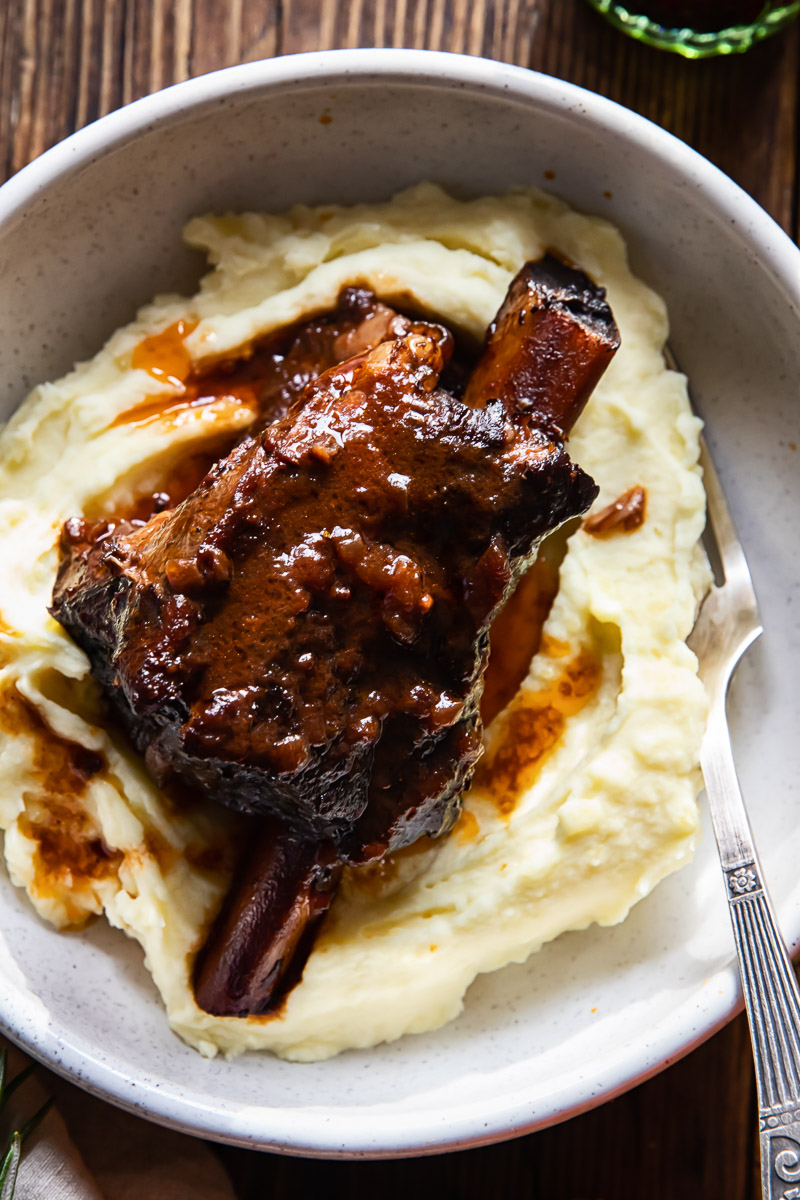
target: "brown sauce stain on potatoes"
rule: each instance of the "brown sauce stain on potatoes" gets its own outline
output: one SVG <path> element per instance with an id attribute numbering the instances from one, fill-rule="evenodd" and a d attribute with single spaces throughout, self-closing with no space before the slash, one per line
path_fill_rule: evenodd
<path id="1" fill-rule="evenodd" d="M 348 868 L 346 872 L 347 889 L 360 898 L 378 899 L 386 888 L 395 882 L 403 865 L 408 863 L 436 847 L 440 839 L 424 835 L 414 842 L 396 851 L 362 865 Z"/>
<path id="2" fill-rule="evenodd" d="M 568 719 L 582 710 L 598 690 L 602 677 L 601 665 L 590 651 L 582 651 L 568 663 L 550 688 L 537 692 L 519 694 L 504 716 L 499 742 L 480 764 L 476 773 L 475 784 L 489 795 L 501 815 L 508 816 L 514 809 L 521 793 L 534 782 L 541 766 L 559 743 Z"/>
<path id="3" fill-rule="evenodd" d="M 480 833 L 480 824 L 475 814 L 469 809 L 463 808 L 450 834 L 464 843 L 476 840 Z"/>
<path id="4" fill-rule="evenodd" d="M 171 394 L 153 394 L 117 416 L 111 426 L 145 424 L 168 415 L 174 420 L 187 410 L 211 405 L 224 399 L 248 409 L 254 418 L 259 406 L 256 386 L 243 369 L 237 373 L 231 363 L 219 363 L 218 369 L 208 372 L 196 372 L 184 341 L 198 323 L 180 320 L 158 333 L 145 338 L 134 348 L 131 358 L 131 368 L 146 371 L 153 379 L 169 384 L 176 390 Z M 252 353 L 251 349 L 236 358 L 246 360 Z"/>
<path id="5" fill-rule="evenodd" d="M 0 697 L 0 728 L 9 735 L 23 737 L 32 747 L 32 788 L 25 793 L 25 811 L 18 822 L 21 833 L 36 843 L 34 888 L 38 895 L 52 894 L 57 884 L 67 884 L 73 888 L 83 882 L 115 876 L 123 857 L 120 851 L 107 847 L 82 801 L 89 782 L 107 766 L 101 755 L 55 733 L 46 723 L 35 707 L 23 697 L 15 687 L 11 687 Z"/>

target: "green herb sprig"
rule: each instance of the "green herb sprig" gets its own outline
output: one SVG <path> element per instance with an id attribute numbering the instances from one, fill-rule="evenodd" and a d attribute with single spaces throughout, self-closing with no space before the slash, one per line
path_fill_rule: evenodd
<path id="1" fill-rule="evenodd" d="M 54 1102 L 54 1097 L 50 1097 L 22 1127 L 11 1134 L 9 1142 L 0 1162 L 0 1200 L 11 1200 L 14 1194 L 21 1157 L 23 1144 L 44 1118 Z M 0 1051 L 0 1111 L 2 1111 L 11 1095 L 28 1079 L 35 1069 L 36 1064 L 31 1064 L 20 1072 L 11 1080 L 7 1079 L 8 1056 L 7 1048 L 3 1047 Z"/>

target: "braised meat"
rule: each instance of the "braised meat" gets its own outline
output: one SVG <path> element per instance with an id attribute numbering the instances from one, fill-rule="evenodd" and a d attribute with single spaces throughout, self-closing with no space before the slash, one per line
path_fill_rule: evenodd
<path id="1" fill-rule="evenodd" d="M 410 322 L 387 305 L 380 302 L 372 292 L 363 288 L 349 287 L 343 289 L 333 310 L 276 331 L 264 338 L 247 360 L 215 365 L 213 375 L 221 391 L 228 385 L 250 384 L 255 388 L 259 414 L 256 428 L 261 428 L 285 415 L 311 382 L 324 371 L 405 331 Z M 207 376 L 200 375 L 196 386 L 202 394 Z"/>
<path id="2" fill-rule="evenodd" d="M 561 441 L 616 348 L 619 339 L 609 309 L 588 279 L 551 259 L 527 266 L 514 282 L 462 400 L 439 385 L 454 344 L 448 331 L 436 324 L 380 313 L 370 337 L 352 339 L 355 356 L 321 371 L 282 418 L 235 448 L 182 504 L 136 528 L 118 527 L 99 539 L 82 522 L 67 523 L 52 612 L 82 647 L 152 775 L 163 784 L 176 779 L 245 812 L 272 819 L 268 831 L 217 925 L 198 969 L 197 1000 L 212 1012 L 264 1012 L 334 889 L 339 863 L 365 861 L 451 827 L 480 751 L 479 703 L 491 620 L 544 535 L 589 507 L 598 489 L 569 459 Z"/>

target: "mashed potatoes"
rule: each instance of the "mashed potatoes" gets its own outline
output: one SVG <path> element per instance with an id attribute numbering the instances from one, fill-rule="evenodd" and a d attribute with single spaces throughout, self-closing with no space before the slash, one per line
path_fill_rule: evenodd
<path id="1" fill-rule="evenodd" d="M 661 354 L 667 327 L 663 303 L 629 273 L 621 236 L 606 222 L 576 214 L 554 199 L 532 190 L 463 204 L 424 184 L 383 205 L 294 210 L 285 216 L 206 217 L 189 222 L 186 240 L 207 252 L 214 267 L 192 299 L 162 296 L 64 380 L 35 389 L 0 438 L 0 813 L 10 874 L 46 920 L 68 927 L 99 913 L 140 942 L 175 1031 L 204 1054 L 262 1048 L 305 1061 L 436 1027 L 456 1016 L 475 975 L 520 960 L 564 930 L 619 922 L 637 900 L 690 857 L 697 832 L 698 755 L 706 702 L 685 642 L 707 574 L 697 544 L 704 522 L 704 496 L 697 464 L 698 421 L 690 413 L 684 378 L 665 369 Z M 606 286 L 623 344 L 570 439 L 570 453 L 601 485 L 598 509 L 636 484 L 647 489 L 646 521 L 635 531 L 594 538 L 581 529 L 570 538 L 540 651 L 518 696 L 485 732 L 486 753 L 456 829 L 449 837 L 410 848 L 392 862 L 348 874 L 299 984 L 278 1016 L 244 1019 L 212 1017 L 196 1008 L 190 984 L 191 963 L 229 881 L 236 819 L 212 804 L 171 802 L 157 789 L 119 737 L 102 726 L 100 698 L 84 655 L 48 615 L 61 524 L 71 515 L 118 510 L 155 487 L 171 463 L 244 427 L 251 414 L 228 398 L 198 408 L 153 404 L 181 392 L 180 370 L 135 353 L 145 338 L 173 326 L 183 335 L 172 355 L 196 365 L 234 351 L 270 330 L 334 304 L 341 286 L 361 282 L 386 298 L 408 293 L 427 310 L 481 338 L 519 265 L 550 248 Z"/>

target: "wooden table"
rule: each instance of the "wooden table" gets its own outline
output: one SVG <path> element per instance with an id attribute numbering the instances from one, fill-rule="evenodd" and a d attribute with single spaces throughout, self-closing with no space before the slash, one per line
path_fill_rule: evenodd
<path id="1" fill-rule="evenodd" d="M 6 177 L 67 134 L 126 102 L 179 80 L 241 61 L 316 49 L 362 46 L 422 47 L 489 56 L 571 80 L 633 108 L 693 145 L 744 186 L 797 241 L 800 234 L 800 24 L 743 57 L 692 64 L 638 45 L 613 31 L 581 0 L 0 0 L 0 170 Z M 395 1163 L 329 1163 L 284 1158 L 225 1148 L 220 1150 L 242 1200 L 318 1196 L 337 1184 L 352 1199 L 377 1193 L 384 1200 L 407 1200 L 409 1195 L 472 1198 L 511 1196 L 531 1200 L 743 1200 L 759 1196 L 754 1087 L 746 1025 L 741 1017 L 703 1047 L 650 1082 L 599 1109 L 548 1131 L 484 1150 Z"/>

